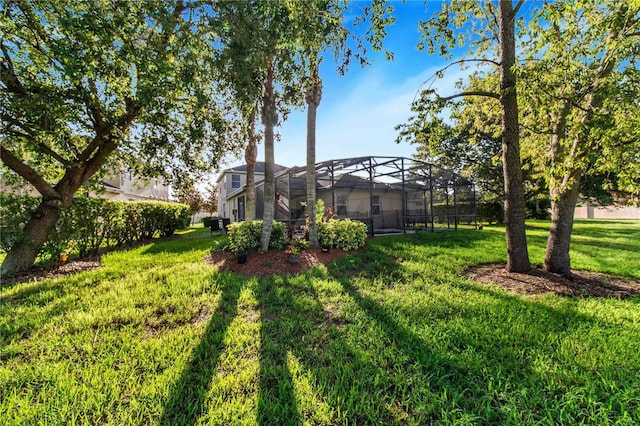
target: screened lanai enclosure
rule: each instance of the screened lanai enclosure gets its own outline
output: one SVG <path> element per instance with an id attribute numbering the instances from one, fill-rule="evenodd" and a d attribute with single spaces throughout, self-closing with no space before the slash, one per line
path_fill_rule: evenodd
<path id="1" fill-rule="evenodd" d="M 316 164 L 316 189 L 317 199 L 322 199 L 327 210 L 331 209 L 338 219 L 348 218 L 366 223 L 370 235 L 432 231 L 443 229 L 457 229 L 460 224 L 477 225 L 475 188 L 473 182 L 453 172 L 422 161 L 400 157 L 360 157 L 321 162 Z M 306 167 L 293 167 L 276 174 L 276 202 L 275 219 L 295 227 L 304 225 L 306 216 Z M 262 218 L 263 181 L 256 188 L 257 209 L 255 217 Z"/>

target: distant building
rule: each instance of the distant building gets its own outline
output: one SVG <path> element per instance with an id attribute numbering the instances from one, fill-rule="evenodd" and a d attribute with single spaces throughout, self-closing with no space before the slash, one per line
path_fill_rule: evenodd
<path id="1" fill-rule="evenodd" d="M 147 182 L 141 180 L 137 178 L 129 172 L 125 173 L 115 173 L 103 179 L 101 183 L 105 191 L 100 193 L 91 195 L 107 199 L 125 201 L 156 200 L 165 201 L 169 201 L 170 187 L 157 179 L 153 179 Z"/>
<path id="2" fill-rule="evenodd" d="M 246 182 L 247 168 L 246 164 L 235 167 L 223 170 L 217 179 L 218 201 L 218 213 L 219 217 L 230 218 L 233 222 L 245 220 L 245 196 L 244 194 Z M 254 175 L 256 184 L 264 179 L 265 171 L 265 162 L 256 162 Z M 260 209 L 259 214 L 255 216 L 262 218 L 262 207 L 263 203 L 262 198 L 256 200 L 256 208 Z M 274 164 L 274 170 L 276 174 L 288 169 L 285 166 Z"/>
<path id="3" fill-rule="evenodd" d="M 116 172 L 112 173 L 101 181 L 103 191 L 91 192 L 89 196 L 113 200 L 129 201 L 151 200 L 170 201 L 170 187 L 158 180 L 154 179 L 147 182 L 140 179 L 129 173 Z M 24 195 L 39 196 L 39 193 L 31 185 L 26 183 L 21 186 L 10 186 L 2 182 L 2 191 L 9 192 L 19 195 Z"/>

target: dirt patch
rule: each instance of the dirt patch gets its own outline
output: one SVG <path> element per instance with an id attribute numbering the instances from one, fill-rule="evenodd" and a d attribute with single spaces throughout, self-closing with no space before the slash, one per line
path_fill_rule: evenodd
<path id="1" fill-rule="evenodd" d="M 222 252 L 212 253 L 205 256 L 205 260 L 209 263 L 219 267 L 220 270 L 232 272 L 248 276 L 255 276 L 285 274 L 297 274 L 320 264 L 328 265 L 333 261 L 353 252 L 332 249 L 328 252 L 324 252 L 320 249 L 310 249 L 312 248 L 301 251 L 298 257 L 298 263 L 289 263 L 289 256 L 284 251 L 276 250 L 270 250 L 266 253 L 261 253 L 254 252 L 249 254 L 246 263 L 240 265 L 237 261 L 237 256 L 229 252 Z"/>
<path id="2" fill-rule="evenodd" d="M 101 266 L 99 257 L 87 257 L 89 258 L 74 259 L 51 268 L 37 267 L 32 268 L 25 272 L 10 278 L 2 278 L 2 286 L 9 285 L 18 283 L 35 281 L 38 282 L 47 279 L 53 279 L 68 276 L 83 271 L 95 269 Z"/>
<path id="3" fill-rule="evenodd" d="M 603 274 L 580 271 L 573 271 L 573 279 L 569 279 L 564 276 L 547 272 L 538 267 L 534 267 L 527 273 L 511 273 L 506 271 L 504 263 L 495 265 L 485 265 L 473 267 L 466 271 L 467 276 L 482 284 L 490 284 L 521 295 L 550 294 L 565 296 L 590 297 L 619 298 L 626 298 L 640 294 L 640 281 L 638 280 L 614 277 Z"/>

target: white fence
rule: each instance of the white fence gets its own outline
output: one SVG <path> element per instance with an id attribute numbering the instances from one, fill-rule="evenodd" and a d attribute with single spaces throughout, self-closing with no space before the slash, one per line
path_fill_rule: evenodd
<path id="1" fill-rule="evenodd" d="M 640 207 L 624 206 L 608 206 L 604 207 L 598 206 L 578 206 L 575 210 L 574 218 L 579 219 L 640 219 Z"/>

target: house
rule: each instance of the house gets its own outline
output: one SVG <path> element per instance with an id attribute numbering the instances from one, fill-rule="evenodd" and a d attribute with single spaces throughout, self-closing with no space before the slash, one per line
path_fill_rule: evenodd
<path id="1" fill-rule="evenodd" d="M 455 173 L 421 161 L 400 157 L 359 157 L 346 159 L 324 161 L 316 164 L 316 196 L 340 218 L 349 218 L 367 223 L 371 235 L 421 229 L 433 230 L 436 225 L 457 228 L 459 223 L 475 224 L 476 220 L 475 188 L 472 182 Z M 275 169 L 276 189 L 274 211 L 274 219 L 296 226 L 304 225 L 306 214 L 306 167 L 286 167 L 278 165 Z M 219 190 L 218 199 L 220 215 L 237 222 L 245 219 L 246 175 L 246 165 L 222 171 L 217 181 Z M 256 218 L 261 219 L 263 214 L 264 163 L 257 163 L 255 180 L 256 192 Z"/>
<path id="2" fill-rule="evenodd" d="M 102 180 L 101 184 L 104 190 L 96 194 L 93 193 L 90 195 L 113 200 L 128 201 L 153 200 L 170 201 L 170 186 L 157 179 L 152 179 L 148 181 L 144 181 L 138 178 L 130 172 L 114 172 Z"/>
<path id="3" fill-rule="evenodd" d="M 91 191 L 88 196 L 113 200 L 126 201 L 155 200 L 166 201 L 170 201 L 170 187 L 156 178 L 149 181 L 144 181 L 136 177 L 131 172 L 112 172 L 100 182 L 102 190 L 96 192 Z M 2 191 L 9 192 L 19 195 L 29 195 L 38 197 L 40 194 L 31 185 L 26 183 L 22 185 L 8 185 L 2 179 Z"/>
<path id="4" fill-rule="evenodd" d="M 232 222 L 241 221 L 245 219 L 245 189 L 247 173 L 247 164 L 223 170 L 216 181 L 218 193 L 218 216 L 226 218 L 230 218 Z M 256 162 L 254 173 L 256 183 L 264 180 L 265 170 L 265 162 Z M 262 217 L 262 198 L 256 201 L 256 208 L 260 210 L 256 212 L 256 217 Z M 274 172 L 277 174 L 287 169 L 285 166 L 274 164 Z"/>

